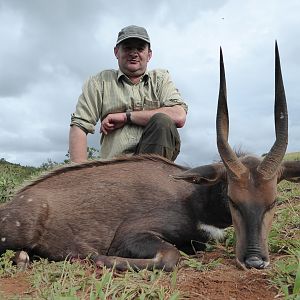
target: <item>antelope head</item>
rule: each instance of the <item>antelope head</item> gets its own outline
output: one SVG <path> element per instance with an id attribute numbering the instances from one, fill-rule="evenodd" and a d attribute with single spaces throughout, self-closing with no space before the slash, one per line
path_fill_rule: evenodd
<path id="1" fill-rule="evenodd" d="M 285 154 L 288 142 L 288 116 L 286 100 L 280 65 L 280 61 L 277 42 L 275 48 L 275 103 L 274 110 L 276 139 L 271 149 L 262 160 L 253 156 L 247 156 L 239 159 L 228 143 L 229 120 L 228 115 L 225 74 L 223 61 L 222 50 L 220 50 L 220 83 L 216 125 L 218 150 L 226 170 L 228 188 L 227 192 L 228 194 L 229 204 L 236 236 L 236 259 L 238 264 L 243 267 L 265 268 L 269 264 L 268 237 L 274 215 L 276 201 L 277 187 L 277 183 L 284 179 L 295 181 L 299 181 L 300 171 L 300 162 L 283 162 L 283 158 Z"/>
<path id="2" fill-rule="evenodd" d="M 199 185 L 214 185 L 221 181 L 227 183 L 227 197 L 231 214 L 236 237 L 235 251 L 237 264 L 242 267 L 262 269 L 268 266 L 270 262 L 268 248 L 268 236 L 273 219 L 276 205 L 277 185 L 283 179 L 295 182 L 300 182 L 300 161 L 283 161 L 288 141 L 288 114 L 285 94 L 281 71 L 278 47 L 276 42 L 275 49 L 275 125 L 276 139 L 269 153 L 263 158 L 248 155 L 239 157 L 232 149 L 228 143 L 229 121 L 227 103 L 226 83 L 222 51 L 220 48 L 220 82 L 218 104 L 216 121 L 217 145 L 222 162 L 191 169 L 173 178 L 182 179 Z"/>

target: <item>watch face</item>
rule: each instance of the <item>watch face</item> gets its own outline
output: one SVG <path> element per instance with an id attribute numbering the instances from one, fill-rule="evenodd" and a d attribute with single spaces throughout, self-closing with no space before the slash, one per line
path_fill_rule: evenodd
<path id="1" fill-rule="evenodd" d="M 127 123 L 129 124 L 133 123 L 131 121 L 131 112 L 130 111 L 126 111 Z"/>

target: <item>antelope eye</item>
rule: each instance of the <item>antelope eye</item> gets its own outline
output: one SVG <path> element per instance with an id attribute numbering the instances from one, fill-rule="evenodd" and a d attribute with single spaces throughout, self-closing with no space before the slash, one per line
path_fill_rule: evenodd
<path id="1" fill-rule="evenodd" d="M 234 209 L 238 209 L 238 205 L 229 197 L 229 201 L 232 206 Z"/>
<path id="2" fill-rule="evenodd" d="M 276 204 L 276 201 L 275 201 L 269 205 L 266 210 L 267 211 L 268 211 L 274 208 Z"/>

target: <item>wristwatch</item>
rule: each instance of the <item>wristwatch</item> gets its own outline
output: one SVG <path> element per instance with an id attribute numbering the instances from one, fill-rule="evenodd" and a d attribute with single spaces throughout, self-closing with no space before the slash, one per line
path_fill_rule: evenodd
<path id="1" fill-rule="evenodd" d="M 129 110 L 127 110 L 126 113 L 127 122 L 125 123 L 129 124 L 132 124 L 131 115 L 131 111 Z"/>

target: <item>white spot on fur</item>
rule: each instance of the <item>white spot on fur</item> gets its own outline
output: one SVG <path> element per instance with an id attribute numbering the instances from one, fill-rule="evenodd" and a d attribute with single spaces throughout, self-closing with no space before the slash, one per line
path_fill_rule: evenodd
<path id="1" fill-rule="evenodd" d="M 4 238 L 3 236 L 1 239 L 1 242 L 5 242 L 6 240 L 5 236 Z"/>
<path id="2" fill-rule="evenodd" d="M 32 202 L 34 200 L 32 198 L 28 198 L 27 201 L 28 202 Z"/>
<path id="3" fill-rule="evenodd" d="M 47 208 L 47 204 L 45 203 L 43 203 L 42 207 L 45 208 Z"/>
<path id="4" fill-rule="evenodd" d="M 20 199 L 24 198 L 24 195 L 22 195 L 19 197 Z"/>
<path id="5" fill-rule="evenodd" d="M 198 230 L 201 230 L 206 232 L 211 239 L 218 240 L 222 240 L 224 237 L 224 230 L 221 229 L 214 226 L 201 223 L 199 223 L 197 227 Z"/>
<path id="6" fill-rule="evenodd" d="M 16 221 L 16 226 L 19 227 L 20 227 L 21 223 L 18 221 Z"/>

